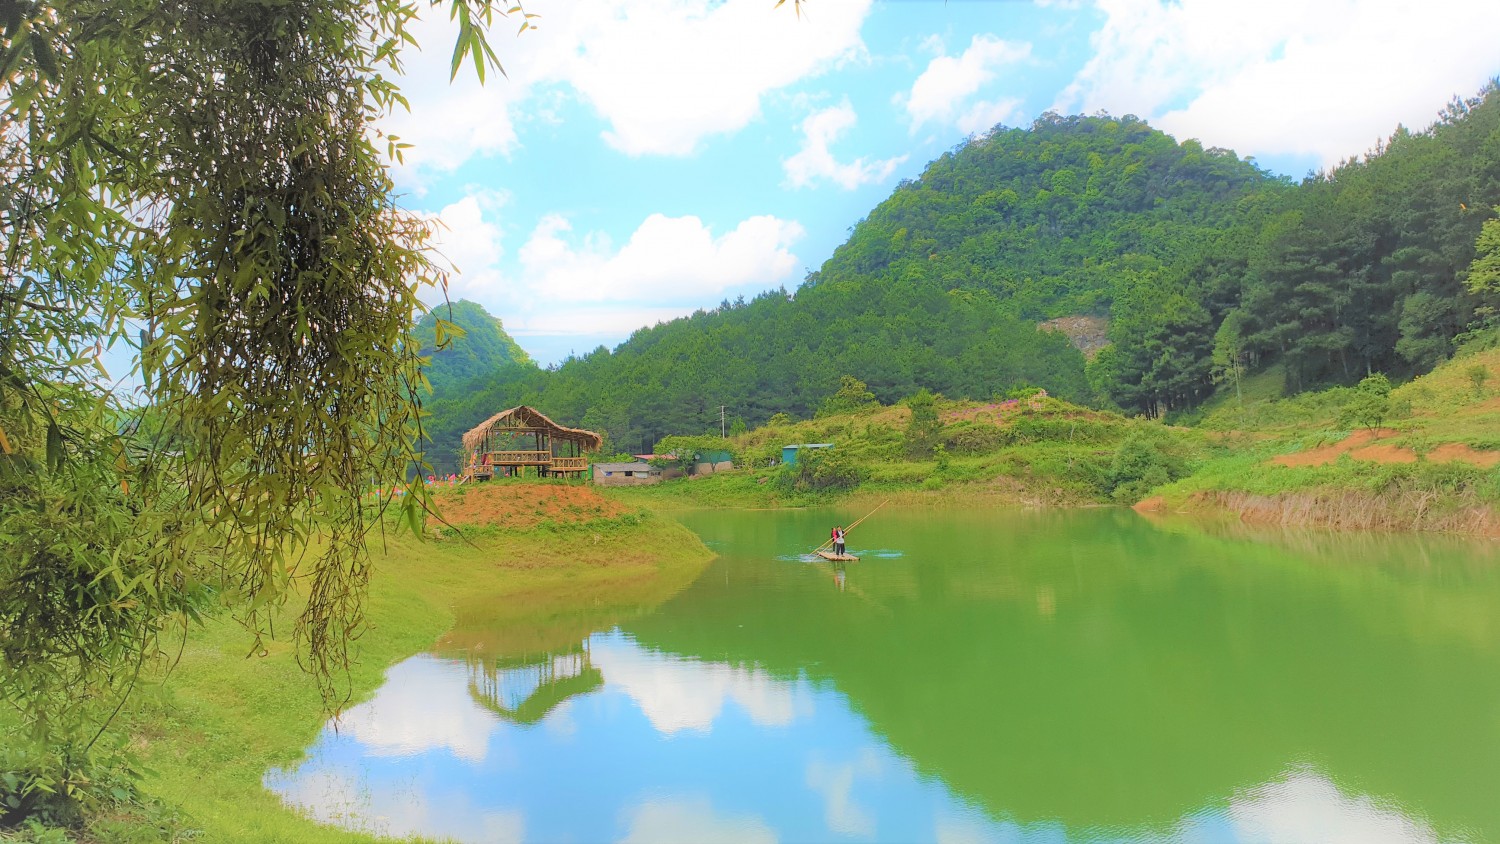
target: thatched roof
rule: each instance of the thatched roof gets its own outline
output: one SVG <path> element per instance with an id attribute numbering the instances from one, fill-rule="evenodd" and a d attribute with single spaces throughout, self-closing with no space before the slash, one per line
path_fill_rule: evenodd
<path id="1" fill-rule="evenodd" d="M 586 430 L 571 428 L 559 425 L 532 407 L 522 405 L 497 413 L 463 435 L 462 442 L 466 449 L 473 450 L 480 446 L 487 431 L 498 423 L 512 420 L 524 427 L 543 428 L 549 430 L 555 438 L 580 441 L 585 451 L 595 451 L 602 447 L 602 435 Z"/>

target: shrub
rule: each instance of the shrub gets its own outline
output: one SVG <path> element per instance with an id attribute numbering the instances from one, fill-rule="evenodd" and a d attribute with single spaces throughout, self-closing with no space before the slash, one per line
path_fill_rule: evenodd
<path id="1" fill-rule="evenodd" d="M 906 451 L 909 456 L 920 458 L 930 456 L 935 447 L 939 447 L 938 438 L 942 426 L 935 407 L 935 396 L 924 387 L 905 401 L 912 413 L 904 437 Z"/>
<path id="2" fill-rule="evenodd" d="M 816 416 L 822 417 L 842 414 L 880 405 L 877 399 L 869 390 L 866 383 L 850 375 L 842 376 L 840 389 L 825 400 L 818 410 Z"/>
<path id="3" fill-rule="evenodd" d="M 1357 424 L 1371 429 L 1378 428 L 1390 413 L 1390 395 L 1392 387 L 1388 378 L 1383 373 L 1375 373 L 1361 380 L 1354 390 L 1353 395 L 1345 405 L 1339 416 L 1340 424 Z"/>
<path id="4" fill-rule="evenodd" d="M 1186 475 L 1186 460 L 1171 447 L 1171 443 L 1161 433 L 1142 430 L 1132 433 L 1117 449 L 1110 466 L 1108 475 L 1112 498 L 1121 503 L 1133 503 L 1145 497 L 1150 490 Z"/>
<path id="5" fill-rule="evenodd" d="M 1466 376 L 1470 382 L 1476 397 L 1483 397 L 1485 385 L 1489 379 L 1490 375 L 1488 368 L 1483 364 L 1476 363 L 1468 367 L 1465 371 Z"/>
<path id="6" fill-rule="evenodd" d="M 992 452 L 1011 440 L 1005 429 L 979 421 L 963 421 L 950 426 L 943 432 L 942 443 L 952 452 L 960 454 L 979 454 Z"/>
<path id="7" fill-rule="evenodd" d="M 800 454 L 795 465 L 786 467 L 778 477 L 778 483 L 784 488 L 799 492 L 844 490 L 855 487 L 868 476 L 868 471 L 850 456 L 835 449 L 809 449 Z"/>

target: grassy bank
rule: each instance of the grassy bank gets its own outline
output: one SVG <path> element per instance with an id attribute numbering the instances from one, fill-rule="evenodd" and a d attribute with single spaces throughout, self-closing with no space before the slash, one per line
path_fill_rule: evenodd
<path id="1" fill-rule="evenodd" d="M 1231 514 L 1249 521 L 1359 529 L 1425 530 L 1488 534 L 1500 531 L 1500 349 L 1470 349 L 1426 375 L 1392 389 L 1373 412 L 1358 387 L 1341 387 L 1284 397 L 1284 374 L 1275 366 L 1245 379 L 1237 392 L 1226 384 L 1219 395 L 1172 425 L 1079 407 L 1050 398 L 984 402 L 935 401 L 927 430 L 917 430 L 910 407 L 877 405 L 803 421 L 783 419 L 724 441 L 741 469 L 617 491 L 620 499 L 658 507 L 794 507 L 895 496 L 909 503 L 956 500 L 1006 506 L 1068 506 L 1141 503 L 1157 511 Z M 811 454 L 796 467 L 778 465 L 784 444 L 831 443 L 834 448 Z"/>
<path id="2" fill-rule="evenodd" d="M 443 529 L 441 541 L 395 537 L 377 551 L 368 605 L 370 629 L 356 644 L 358 659 L 347 678 L 353 701 L 368 697 L 378 686 L 388 665 L 430 648 L 460 649 L 477 637 L 492 641 L 517 628 L 552 637 L 580 637 L 658 604 L 692 581 L 711 556 L 694 534 L 671 520 L 609 502 L 582 486 L 497 484 L 440 498 L 459 518 L 455 529 Z M 189 632 L 178 668 L 163 682 L 159 677 L 143 686 L 122 721 L 149 772 L 141 786 L 153 805 L 115 817 L 95 817 L 82 836 L 85 841 L 352 842 L 374 839 L 320 826 L 289 810 L 260 784 L 268 768 L 295 764 L 328 719 L 316 689 L 299 667 L 286 640 L 273 642 L 264 655 L 246 657 L 251 638 L 234 621 L 221 617 Z M 24 835 L 17 840 L 71 840 L 56 832 Z M 276 631 L 289 630 L 292 607 L 288 607 Z M 482 512 L 515 515 L 484 521 Z M 465 612 L 481 604 L 492 613 Z"/>
<path id="3" fill-rule="evenodd" d="M 935 401 L 936 421 L 919 442 L 913 435 L 912 411 L 906 406 L 875 406 L 814 419 L 770 424 L 725 440 L 739 469 L 668 481 L 651 486 L 610 490 L 618 498 L 655 507 L 792 507 L 831 503 L 853 497 L 897 496 L 913 502 L 959 497 L 1007 506 L 1070 506 L 1138 500 L 1140 490 L 1183 476 L 1210 457 L 1216 437 L 1044 398 L 1003 402 Z M 804 453 L 796 467 L 779 464 L 783 445 L 832 442 L 833 449 Z"/>
<path id="4" fill-rule="evenodd" d="M 1157 488 L 1145 507 L 1180 512 L 1226 512 L 1249 522 L 1359 529 L 1421 530 L 1493 535 L 1500 531 L 1500 396 L 1493 387 L 1500 372 L 1500 349 L 1478 349 L 1462 353 L 1430 373 L 1394 388 L 1376 413 L 1356 414 L 1358 390 L 1342 387 L 1281 399 L 1272 387 L 1280 373 L 1267 372 L 1250 381 L 1243 403 L 1226 394 L 1204 412 L 1199 425 L 1236 439 L 1236 446 L 1204 462 L 1189 476 Z"/>

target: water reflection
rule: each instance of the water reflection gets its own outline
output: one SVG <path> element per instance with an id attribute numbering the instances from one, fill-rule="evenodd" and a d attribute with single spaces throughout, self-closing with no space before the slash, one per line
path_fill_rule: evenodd
<path id="1" fill-rule="evenodd" d="M 698 662 L 650 651 L 618 631 L 595 636 L 547 661 L 504 668 L 476 682 L 474 662 L 418 656 L 393 667 L 379 693 L 326 728 L 302 765 L 269 774 L 265 784 L 291 804 L 324 823 L 391 836 L 421 835 L 464 842 L 579 841 L 673 842 L 768 842 L 813 840 L 977 842 L 1149 841 L 1228 842 L 1336 841 L 1401 844 L 1440 841 L 1432 828 L 1366 796 L 1346 794 L 1314 769 L 1301 768 L 1167 825 L 1109 829 L 1072 828 L 1053 820 L 1026 823 L 985 812 L 912 766 L 876 735 L 840 694 L 805 680 L 779 681 L 757 667 Z M 523 716 L 539 692 L 592 674 L 600 678 L 530 717 Z"/>
<path id="2" fill-rule="evenodd" d="M 569 698 L 597 690 L 603 683 L 602 673 L 593 664 L 589 644 L 586 640 L 577 646 L 557 653 L 490 659 L 471 656 L 467 661 L 469 676 L 468 690 L 472 699 L 507 721 L 518 724 L 536 724 Z"/>
<path id="3" fill-rule="evenodd" d="M 419 834 L 462 841 L 642 841 L 1239 842 L 1334 841 L 1403 843 L 1489 840 L 1500 833 L 1500 636 L 1500 568 L 1473 545 L 1427 541 L 1341 544 L 1322 536 L 1245 537 L 1150 526 L 1125 514 L 889 514 L 866 538 L 903 554 L 841 566 L 781 563 L 828 514 L 702 514 L 693 522 L 724 554 L 695 584 L 651 607 L 546 616 L 546 624 L 476 621 L 455 631 L 438 651 L 394 666 L 379 693 L 324 731 L 302 765 L 267 776 L 267 786 L 324 822 L 396 835 Z"/>

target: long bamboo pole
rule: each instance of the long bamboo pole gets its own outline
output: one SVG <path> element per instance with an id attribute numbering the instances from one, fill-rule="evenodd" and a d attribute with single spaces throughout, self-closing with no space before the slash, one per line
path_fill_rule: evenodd
<path id="1" fill-rule="evenodd" d="M 888 503 L 890 499 L 886 499 L 873 510 L 868 513 L 845 528 L 846 538 L 848 533 Z M 816 553 L 832 545 L 832 537 L 814 549 L 813 553 Z"/>

